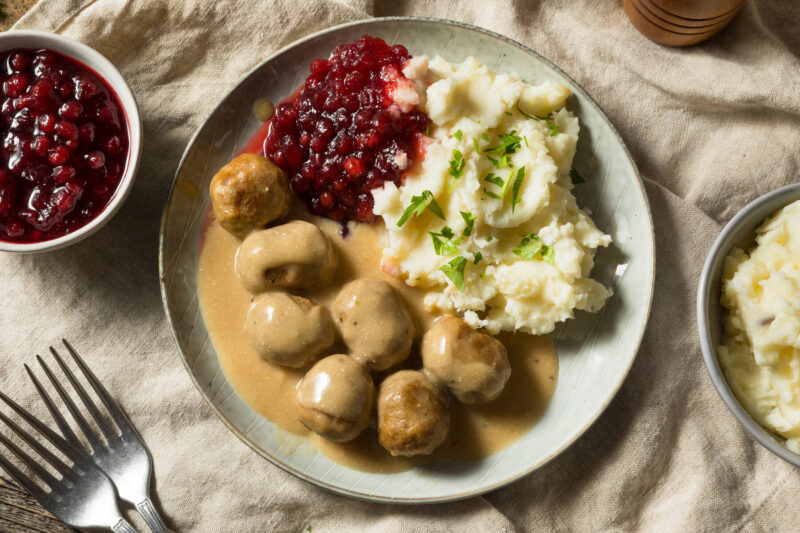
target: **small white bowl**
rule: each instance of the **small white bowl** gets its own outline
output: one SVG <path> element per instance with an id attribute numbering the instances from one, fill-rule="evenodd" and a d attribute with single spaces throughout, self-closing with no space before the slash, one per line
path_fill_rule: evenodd
<path id="1" fill-rule="evenodd" d="M 786 448 L 782 438 L 777 436 L 757 423 L 738 401 L 727 383 L 717 355 L 723 332 L 722 318 L 723 309 L 720 303 L 720 286 L 724 260 L 734 246 L 746 247 L 753 242 L 755 231 L 768 217 L 787 205 L 800 199 L 800 183 L 786 186 L 762 196 L 747 205 L 724 227 L 707 256 L 698 286 L 697 297 L 697 317 L 699 338 L 705 363 L 712 381 L 723 401 L 739 422 L 760 444 L 775 454 L 796 467 L 800 467 L 800 456 Z"/>
<path id="2" fill-rule="evenodd" d="M 125 201 L 132 187 L 140 161 L 142 136 L 141 121 L 136 101 L 126 81 L 112 63 L 95 50 L 75 40 L 55 34 L 29 30 L 0 32 L 0 52 L 19 48 L 36 49 L 46 48 L 56 51 L 81 63 L 98 75 L 112 88 L 121 102 L 126 119 L 129 142 L 128 156 L 122 177 L 112 198 L 103 210 L 89 223 L 73 232 L 58 238 L 34 243 L 17 243 L 0 240 L 0 251 L 23 253 L 39 252 L 59 249 L 84 239 L 97 231 L 113 217 Z"/>

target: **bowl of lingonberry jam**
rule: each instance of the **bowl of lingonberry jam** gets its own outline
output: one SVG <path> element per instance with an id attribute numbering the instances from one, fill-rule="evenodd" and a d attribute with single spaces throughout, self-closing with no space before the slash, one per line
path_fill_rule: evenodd
<path id="1" fill-rule="evenodd" d="M 107 222 L 120 208 L 132 186 L 141 153 L 141 126 L 137 105 L 128 85 L 114 66 L 102 55 L 85 45 L 58 35 L 31 31 L 0 33 L 0 201 L 0 251 L 33 252 L 57 249 L 86 238 Z"/>

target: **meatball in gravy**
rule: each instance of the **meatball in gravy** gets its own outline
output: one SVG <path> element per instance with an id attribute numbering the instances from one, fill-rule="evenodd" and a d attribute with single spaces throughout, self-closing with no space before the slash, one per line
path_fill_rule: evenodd
<path id="1" fill-rule="evenodd" d="M 403 300 L 389 284 L 383 281 L 371 279 L 357 279 L 345 285 L 337 297 L 333 309 L 333 313 L 343 338 L 352 353 L 352 357 L 366 365 L 371 370 L 384 370 L 405 360 L 410 352 L 415 331 L 414 324 Z"/>
<path id="2" fill-rule="evenodd" d="M 240 155 L 221 168 L 211 180 L 210 195 L 214 214 L 219 224 L 227 231 L 242 238 L 253 230 L 262 228 L 285 213 L 289 207 L 291 198 L 287 180 L 282 170 L 266 158 L 255 154 L 246 153 Z"/>
<path id="3" fill-rule="evenodd" d="M 325 234 L 314 224 L 299 220 L 295 220 L 286 224 L 251 233 L 240 246 L 236 256 L 235 267 L 237 276 L 247 290 L 255 294 L 277 288 L 304 288 L 327 283 L 333 278 L 337 264 L 337 257 L 333 246 Z"/>
<path id="4" fill-rule="evenodd" d="M 451 316 L 437 320 L 434 324 L 423 336 L 421 347 L 423 366 L 428 373 L 443 386 L 449 389 L 462 403 L 471 404 L 486 402 L 495 399 L 502 391 L 510 376 L 511 370 L 506 349 L 502 343 L 493 337 L 475 330 L 461 318 Z"/>
<path id="5" fill-rule="evenodd" d="M 335 328 L 327 308 L 302 297 L 291 295 L 284 292 L 268 292 L 256 297 L 246 316 L 245 334 L 253 348 L 268 362 L 279 365 L 297 368 L 309 367 L 316 359 L 332 346 L 335 340 Z"/>
<path id="6" fill-rule="evenodd" d="M 444 397 L 435 383 L 422 372 L 409 370 L 404 370 L 392 374 L 381 383 L 377 405 L 379 443 L 393 456 L 410 456 L 431 454 L 446 438 L 449 430 L 450 416 Z"/>
<path id="7" fill-rule="evenodd" d="M 344 442 L 354 439 L 369 423 L 375 396 L 375 388 L 371 377 L 365 367 L 345 354 L 335 354 L 321 360 L 310 369 L 298 386 L 297 399 L 300 409 L 299 421 L 312 431 L 330 440 Z"/>

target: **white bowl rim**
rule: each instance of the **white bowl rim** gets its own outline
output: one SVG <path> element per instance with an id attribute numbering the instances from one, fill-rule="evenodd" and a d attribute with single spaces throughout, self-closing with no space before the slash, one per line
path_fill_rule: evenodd
<path id="1" fill-rule="evenodd" d="M 31 253 L 49 251 L 59 249 L 83 240 L 97 231 L 117 213 L 129 194 L 136 176 L 141 157 L 142 145 L 141 118 L 136 100 L 125 79 L 111 62 L 96 50 L 76 40 L 57 34 L 34 30 L 11 30 L 0 34 L 0 51 L 5 51 L 4 42 L 10 40 L 22 40 L 13 47 L 34 48 L 48 48 L 63 54 L 78 62 L 89 67 L 115 91 L 122 105 L 128 127 L 129 147 L 125 170 L 119 184 L 110 201 L 100 213 L 87 224 L 73 232 L 54 239 L 30 243 L 17 243 L 10 241 L 0 240 L 0 251 L 16 253 Z M 81 57 L 76 57 L 75 51 L 80 53 Z M 24 43 L 30 38 L 30 45 Z"/>
<path id="2" fill-rule="evenodd" d="M 171 332 L 182 361 L 191 379 L 204 401 L 225 426 L 247 446 L 274 465 L 298 478 L 333 493 L 360 500 L 381 503 L 409 505 L 444 503 L 466 499 L 497 490 L 521 479 L 542 467 L 563 453 L 585 434 L 607 409 L 617 394 L 628 375 L 639 352 L 650 318 L 655 287 L 656 271 L 656 241 L 651 206 L 640 172 L 621 135 L 597 102 L 570 76 L 551 61 L 529 47 L 499 33 L 467 23 L 432 17 L 402 16 L 391 16 L 374 19 L 363 19 L 335 25 L 304 36 L 275 51 L 242 75 L 232 87 L 218 101 L 224 101 L 247 78 L 266 63 L 294 46 L 324 34 L 348 27 L 361 25 L 375 21 L 386 22 L 420 22 L 451 25 L 471 30 L 500 40 L 529 54 L 572 82 L 587 102 L 597 110 L 619 143 L 637 178 L 636 182 L 644 199 L 650 231 L 650 239 L 653 244 L 651 258 L 652 269 L 645 318 L 636 342 L 636 348 L 613 391 L 585 425 L 577 431 L 574 436 L 555 451 L 535 464 L 493 485 L 443 497 L 425 498 L 386 498 L 344 489 L 310 476 L 283 463 L 253 443 L 218 408 L 206 394 L 193 372 L 184 354 L 170 315 L 164 272 L 164 259 L 165 231 L 170 203 L 181 171 L 190 148 L 206 123 L 199 125 L 190 139 L 178 165 L 163 209 L 159 240 L 159 281 L 164 309 Z"/>
<path id="3" fill-rule="evenodd" d="M 767 204 L 784 197 L 787 193 L 800 192 L 800 183 L 787 185 L 763 195 L 750 202 L 725 225 L 709 251 L 705 261 L 698 284 L 696 314 L 701 349 L 706 368 L 712 383 L 725 404 L 737 420 L 757 442 L 782 459 L 796 467 L 800 467 L 800 455 L 794 453 L 777 441 L 773 434 L 756 422 L 734 395 L 725 377 L 711 341 L 709 310 L 712 287 L 711 281 L 714 276 L 713 267 L 717 257 L 728 254 L 734 243 L 729 241 L 743 224 L 750 222 L 754 213 Z M 769 214 L 757 221 L 757 228 L 771 213 Z M 718 266 L 722 269 L 722 261 Z M 712 303 L 719 305 L 718 301 Z M 776 208 L 773 212 L 781 208 Z"/>

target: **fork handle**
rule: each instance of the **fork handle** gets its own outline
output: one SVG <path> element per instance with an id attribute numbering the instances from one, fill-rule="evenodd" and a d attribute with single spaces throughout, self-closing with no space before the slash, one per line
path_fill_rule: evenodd
<path id="1" fill-rule="evenodd" d="M 114 533 L 138 533 L 136 529 L 128 522 L 124 518 L 120 517 L 116 525 L 111 528 Z"/>
<path id="2" fill-rule="evenodd" d="M 147 498 L 136 505 L 137 509 L 145 521 L 152 532 L 153 533 L 169 533 L 164 523 L 152 502 L 149 498 Z"/>

